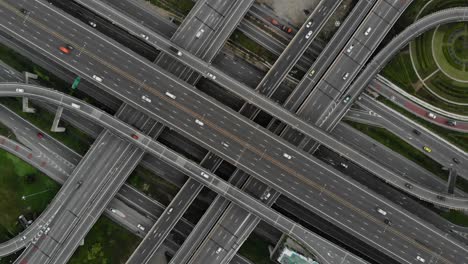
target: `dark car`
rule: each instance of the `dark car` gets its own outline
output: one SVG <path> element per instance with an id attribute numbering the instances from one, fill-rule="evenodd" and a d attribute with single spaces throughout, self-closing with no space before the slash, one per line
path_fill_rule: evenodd
<path id="1" fill-rule="evenodd" d="M 407 189 L 411 189 L 414 187 L 409 183 L 405 183 L 405 187 L 409 188 Z"/>
<path id="2" fill-rule="evenodd" d="M 22 8 L 20 10 L 23 14 L 27 15 L 30 14 L 30 11 L 26 9 Z"/>
<path id="3" fill-rule="evenodd" d="M 459 164 L 460 162 L 458 158 L 454 158 L 452 159 L 454 163 Z"/>
<path id="4" fill-rule="evenodd" d="M 139 139 L 138 135 L 134 134 L 131 135 L 133 139 L 138 140 Z"/>
<path id="5" fill-rule="evenodd" d="M 443 196 L 437 195 L 437 199 L 441 200 L 442 201 L 446 200 L 445 199 L 445 197 Z"/>
<path id="6" fill-rule="evenodd" d="M 386 218 L 385 220 L 384 218 L 384 223 L 390 226 L 392 225 L 392 224 L 391 220 L 390 220 Z"/>
<path id="7" fill-rule="evenodd" d="M 415 129 L 413 129 L 413 133 L 417 135 L 420 135 L 421 133 L 421 132 Z"/>
<path id="8" fill-rule="evenodd" d="M 457 124 L 458 123 L 454 120 L 447 120 L 447 124 L 450 126 L 456 126 Z"/>

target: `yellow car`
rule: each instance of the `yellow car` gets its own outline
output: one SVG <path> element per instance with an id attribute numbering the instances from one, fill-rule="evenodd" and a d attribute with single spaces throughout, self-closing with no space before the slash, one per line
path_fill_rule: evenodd
<path id="1" fill-rule="evenodd" d="M 423 148 L 426 152 L 431 153 L 432 151 L 432 149 L 427 146 L 424 146 Z"/>

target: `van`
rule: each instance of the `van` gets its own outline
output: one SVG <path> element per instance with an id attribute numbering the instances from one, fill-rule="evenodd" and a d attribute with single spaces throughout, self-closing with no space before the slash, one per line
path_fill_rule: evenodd
<path id="1" fill-rule="evenodd" d="M 376 209 L 377 212 L 385 216 L 386 214 L 387 216 L 387 212 L 382 209 L 378 207 Z"/>
<path id="2" fill-rule="evenodd" d="M 73 103 L 71 103 L 71 105 L 73 108 L 80 109 L 80 105 Z"/>
<path id="3" fill-rule="evenodd" d="M 102 78 L 96 75 L 93 75 L 92 78 L 99 82 L 102 82 Z"/>
<path id="4" fill-rule="evenodd" d="M 16 91 L 16 92 L 21 93 L 25 92 L 23 91 L 25 90 L 21 88 L 17 88 Z"/>
<path id="5" fill-rule="evenodd" d="M 200 29 L 196 34 L 196 36 L 195 36 L 197 39 L 201 37 L 201 36 L 204 32 L 204 29 Z"/>

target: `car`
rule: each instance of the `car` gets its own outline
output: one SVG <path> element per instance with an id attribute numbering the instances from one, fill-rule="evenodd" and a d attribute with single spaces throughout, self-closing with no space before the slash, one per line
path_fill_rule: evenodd
<path id="1" fill-rule="evenodd" d="M 310 31 L 306 34 L 305 38 L 308 39 L 309 39 L 313 32 L 314 31 Z"/>
<path id="2" fill-rule="evenodd" d="M 46 234 L 48 234 L 50 230 L 50 227 L 46 227 L 48 228 L 43 232 Z"/>
<path id="3" fill-rule="evenodd" d="M 22 236 L 20 240 L 22 240 L 20 241 L 26 240 L 26 236 Z"/>
<path id="4" fill-rule="evenodd" d="M 425 263 L 425 259 L 419 256 L 417 256 L 416 259 L 421 262 L 424 263 Z"/>
<path id="5" fill-rule="evenodd" d="M 417 135 L 420 135 L 421 133 L 421 132 L 415 129 L 413 129 L 413 133 Z"/>
<path id="6" fill-rule="evenodd" d="M 315 71 L 313 68 L 309 73 L 309 76 L 313 77 L 312 76 L 314 75 Z"/>
<path id="7" fill-rule="evenodd" d="M 73 108 L 80 109 L 80 105 L 75 103 L 71 103 L 71 105 Z"/>
<path id="8" fill-rule="evenodd" d="M 260 198 L 260 200 L 267 200 L 271 195 L 270 190 L 272 189 L 269 187 L 267 187 L 266 190 L 265 190 Z"/>
<path id="9" fill-rule="evenodd" d="M 39 133 L 38 131 L 37 136 L 39 139 L 43 139 L 44 135 L 40 132 Z"/>
<path id="10" fill-rule="evenodd" d="M 196 34 L 196 36 L 195 36 L 197 39 L 201 37 L 201 36 L 204 32 L 204 29 L 200 29 Z"/>
<path id="11" fill-rule="evenodd" d="M 459 164 L 460 162 L 458 158 L 454 158 L 452 159 L 454 163 Z"/>
<path id="12" fill-rule="evenodd" d="M 346 104 L 350 101 L 351 97 L 352 96 L 348 95 L 343 99 L 343 103 Z"/>
<path id="13" fill-rule="evenodd" d="M 392 225 L 391 219 L 390 221 L 387 217 L 385 220 L 384 218 L 384 223 L 390 226 Z"/>
<path id="14" fill-rule="evenodd" d="M 138 140 L 139 138 L 139 136 L 135 134 L 132 134 L 131 136 L 133 139 Z"/>
<path id="15" fill-rule="evenodd" d="M 30 13 L 30 11 L 26 9 L 22 8 L 21 7 L 20 12 L 26 15 L 29 15 Z"/>
<path id="16" fill-rule="evenodd" d="M 176 48 L 172 46 L 170 46 L 169 49 L 170 50 L 175 53 L 178 55 L 176 56 L 182 56 L 182 52 L 180 51 Z"/>
<path id="17" fill-rule="evenodd" d="M 149 37 L 148 36 L 144 34 L 140 34 L 141 37 L 146 40 L 149 40 Z"/>
<path id="18" fill-rule="evenodd" d="M 68 47 L 64 46 L 59 46 L 59 50 L 63 53 L 66 54 L 70 54 L 71 52 L 70 48 L 69 50 Z"/>
<path id="19" fill-rule="evenodd" d="M 310 21 L 306 24 L 306 28 L 308 28 L 312 25 L 312 21 Z"/>
<path id="20" fill-rule="evenodd" d="M 169 92 L 167 92 L 164 94 L 172 99 L 176 99 L 176 96 L 173 94 Z"/>
<path id="21" fill-rule="evenodd" d="M 141 224 L 138 224 L 137 227 L 138 228 L 142 231 L 146 230 L 145 229 Z"/>
<path id="22" fill-rule="evenodd" d="M 100 77 L 96 75 L 93 75 L 92 78 L 99 82 L 102 82 L 103 79 Z"/>
<path id="23" fill-rule="evenodd" d="M 348 168 L 348 165 L 344 163 L 340 163 L 341 166 L 345 168 Z"/>
<path id="24" fill-rule="evenodd" d="M 345 73 L 342 78 L 344 80 L 345 80 L 349 77 L 349 73 Z"/>
<path id="25" fill-rule="evenodd" d="M 217 79 L 216 78 L 216 76 L 210 73 L 207 73 L 207 77 L 213 80 Z"/>
<path id="26" fill-rule="evenodd" d="M 454 120 L 447 120 L 447 124 L 450 126 L 456 126 L 457 124 L 458 123 Z"/>
<path id="27" fill-rule="evenodd" d="M 427 113 L 429 114 L 427 114 L 429 118 L 434 119 L 438 118 L 437 117 L 434 113 L 430 112 Z"/>
<path id="28" fill-rule="evenodd" d="M 370 27 L 368 27 L 366 31 L 364 33 L 365 36 L 369 35 L 370 31 L 371 33 L 372 28 Z"/>
<path id="29" fill-rule="evenodd" d="M 222 247 L 218 247 L 218 248 L 215 253 L 218 254 L 222 251 Z"/>
<path id="30" fill-rule="evenodd" d="M 382 215 L 385 215 L 383 216 L 387 215 L 387 212 L 382 209 L 378 207 L 376 207 L 376 211 Z"/>
<path id="31" fill-rule="evenodd" d="M 196 118 L 195 123 L 201 126 L 204 126 L 204 124 L 201 120 L 197 119 Z"/>
<path id="32" fill-rule="evenodd" d="M 94 28 L 96 28 L 97 24 L 93 21 L 89 21 L 88 24 Z"/>
<path id="33" fill-rule="evenodd" d="M 292 33 L 292 29 L 291 28 L 284 25 L 282 25 L 281 28 L 284 32 L 288 33 Z"/>
<path id="34" fill-rule="evenodd" d="M 354 45 L 350 45 L 346 51 L 348 53 L 350 53 L 354 47 Z"/>
<path id="35" fill-rule="evenodd" d="M 425 146 L 423 147 L 424 151 L 425 151 L 429 153 L 433 152 L 432 151 L 432 149 L 427 146 Z"/>
<path id="36" fill-rule="evenodd" d="M 230 145 L 225 142 L 221 142 L 222 145 L 227 148 L 230 147 L 228 146 Z"/>
<path id="37" fill-rule="evenodd" d="M 17 88 L 16 91 L 16 92 L 21 93 L 25 92 L 23 91 L 25 90 L 21 88 Z"/>
<path id="38" fill-rule="evenodd" d="M 143 101 L 150 103 L 152 102 L 150 98 L 148 96 L 144 95 L 141 97 Z"/>
<path id="39" fill-rule="evenodd" d="M 207 179 L 209 178 L 209 175 L 206 173 L 202 171 L 201 173 L 201 177 L 202 176 Z"/>
<path id="40" fill-rule="evenodd" d="M 437 195 L 436 198 L 442 201 L 446 200 L 445 199 L 445 197 L 440 195 Z"/>
<path id="41" fill-rule="evenodd" d="M 171 214 L 172 210 L 173 212 L 173 207 L 170 207 L 167 212 L 168 215 Z"/>
<path id="42" fill-rule="evenodd" d="M 414 187 L 409 183 L 405 183 L 404 186 L 409 189 L 412 189 Z"/>
<path id="43" fill-rule="evenodd" d="M 286 153 L 283 153 L 283 157 L 289 160 L 293 157 L 292 156 Z"/>

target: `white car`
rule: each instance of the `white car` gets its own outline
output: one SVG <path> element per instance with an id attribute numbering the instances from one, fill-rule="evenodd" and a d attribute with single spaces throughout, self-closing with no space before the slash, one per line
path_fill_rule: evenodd
<path id="1" fill-rule="evenodd" d="M 345 51 L 348 53 L 350 53 L 354 47 L 354 45 L 350 45 L 350 47 Z"/>
<path id="2" fill-rule="evenodd" d="M 213 80 L 217 79 L 216 78 L 216 76 L 210 73 L 207 73 L 207 77 L 212 79 Z"/>
<path id="3" fill-rule="evenodd" d="M 313 32 L 314 31 L 310 31 L 306 34 L 305 38 L 308 39 L 309 39 Z"/>
<path id="4" fill-rule="evenodd" d="M 425 259 L 419 256 L 417 256 L 416 259 L 421 262 L 424 263 L 425 263 Z"/>
<path id="5" fill-rule="evenodd" d="M 379 213 L 385 216 L 386 214 L 387 216 L 387 212 L 382 209 L 378 207 L 376 209 L 378 213 Z"/>
<path id="6" fill-rule="evenodd" d="M 25 90 L 21 88 L 17 88 L 16 91 L 16 92 L 23 93 L 24 91 Z"/>
<path id="7" fill-rule="evenodd" d="M 137 227 L 142 231 L 146 230 L 145 229 L 141 224 L 138 224 Z"/>
<path id="8" fill-rule="evenodd" d="M 348 165 L 344 163 L 341 163 L 340 165 L 345 168 L 348 168 Z"/>
<path id="9" fill-rule="evenodd" d="M 201 36 L 204 32 L 204 29 L 201 29 L 196 33 L 196 37 L 197 39 L 201 37 Z"/>
<path id="10" fill-rule="evenodd" d="M 176 99 L 176 96 L 173 94 L 169 92 L 167 92 L 164 94 L 172 99 Z"/>
<path id="11" fill-rule="evenodd" d="M 144 34 L 140 34 L 141 37 L 146 40 L 149 40 L 149 37 L 148 36 Z"/>
<path id="12" fill-rule="evenodd" d="M 309 72 L 309 76 L 312 77 L 314 75 L 315 71 L 314 69 Z"/>
<path id="13" fill-rule="evenodd" d="M 431 119 L 436 119 L 438 117 L 433 113 L 429 112 L 428 115 L 428 117 L 433 118 Z"/>
<path id="14" fill-rule="evenodd" d="M 365 36 L 369 35 L 370 31 L 371 33 L 372 28 L 370 27 L 368 27 L 366 31 L 364 33 Z"/>
<path id="15" fill-rule="evenodd" d="M 80 105 L 73 103 L 71 103 L 71 105 L 73 108 L 80 109 Z"/>
<path id="16" fill-rule="evenodd" d="M 147 101 L 145 102 L 151 103 L 151 99 L 145 95 L 143 95 L 142 98 L 142 100 Z"/>
<path id="17" fill-rule="evenodd" d="M 215 253 L 218 254 L 222 251 L 222 247 L 219 247 L 216 251 Z"/>
<path id="18" fill-rule="evenodd" d="M 201 126 L 204 126 L 204 124 L 201 120 L 197 119 L 196 118 L 195 123 Z"/>
<path id="19" fill-rule="evenodd" d="M 171 214 L 172 210 L 173 212 L 173 207 L 169 208 L 167 213 L 168 215 Z"/>
<path id="20" fill-rule="evenodd" d="M 283 157 L 284 157 L 289 160 L 293 157 L 292 156 L 286 153 L 283 153 Z"/>
<path id="21" fill-rule="evenodd" d="M 262 200 L 267 200 L 271 195 L 269 186 L 264 192 L 260 198 Z"/>
<path id="22" fill-rule="evenodd" d="M 228 148 L 229 146 L 230 145 L 225 142 L 220 143 L 225 147 Z"/>
<path id="23" fill-rule="evenodd" d="M 202 176 L 207 179 L 209 178 L 209 175 L 207 173 L 203 172 L 201 172 L 201 176 Z"/>
<path id="24" fill-rule="evenodd" d="M 103 79 L 100 77 L 96 75 L 93 75 L 92 78 L 99 82 L 102 82 Z"/>
<path id="25" fill-rule="evenodd" d="M 116 213 L 117 212 L 116 209 L 112 208 L 110 209 L 112 213 Z"/>
<path id="26" fill-rule="evenodd" d="M 96 26 L 97 26 L 95 22 L 91 21 L 87 22 L 90 23 L 88 24 L 94 28 L 96 28 Z"/>
<path id="27" fill-rule="evenodd" d="M 349 73 L 346 73 L 344 74 L 342 79 L 345 80 L 349 77 Z"/>
<path id="28" fill-rule="evenodd" d="M 308 28 L 312 25 L 312 21 L 310 21 L 306 24 L 306 28 Z"/>

